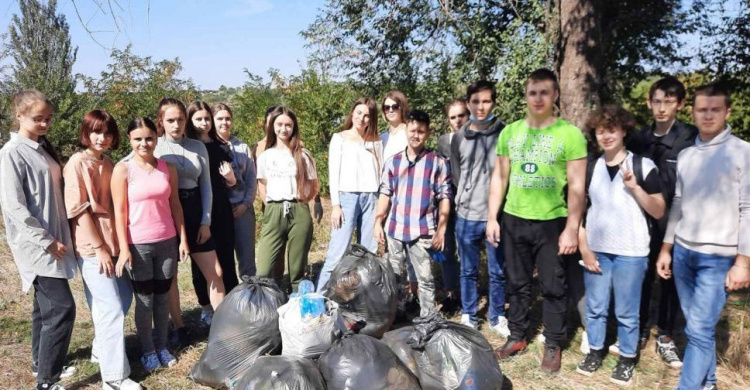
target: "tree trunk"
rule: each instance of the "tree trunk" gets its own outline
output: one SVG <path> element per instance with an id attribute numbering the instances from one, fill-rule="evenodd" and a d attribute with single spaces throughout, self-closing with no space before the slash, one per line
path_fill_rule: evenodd
<path id="1" fill-rule="evenodd" d="M 602 38 L 600 15 L 598 4 L 599 0 L 560 0 L 559 4 L 560 22 L 560 32 L 559 56 L 557 60 L 557 64 L 561 90 L 560 102 L 561 108 L 561 116 L 579 127 L 583 126 L 590 111 L 601 104 L 601 84 L 604 77 Z"/>

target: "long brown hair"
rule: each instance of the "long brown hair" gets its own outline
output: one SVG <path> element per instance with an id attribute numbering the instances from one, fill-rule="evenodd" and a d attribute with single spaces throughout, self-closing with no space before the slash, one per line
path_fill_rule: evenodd
<path id="1" fill-rule="evenodd" d="M 199 134 L 192 122 L 192 116 L 196 113 L 203 110 L 207 111 L 211 118 L 211 128 L 208 133 L 208 135 L 212 140 L 221 144 L 226 144 L 226 142 L 218 135 L 213 118 L 213 114 L 208 104 L 202 101 L 194 101 L 187 107 L 187 114 L 185 132 L 188 138 L 199 139 Z"/>
<path id="2" fill-rule="evenodd" d="M 278 106 L 270 114 L 270 118 L 266 130 L 267 141 L 266 150 L 273 148 L 278 142 L 274 128 L 274 124 L 277 118 L 283 115 L 288 116 L 293 122 L 293 128 L 289 143 L 289 147 L 296 165 L 297 171 L 296 182 L 300 200 L 306 202 L 312 200 L 318 190 L 316 180 L 309 177 L 308 172 L 308 161 L 312 166 L 313 170 L 316 170 L 314 159 L 308 151 L 303 149 L 296 114 L 290 109 L 284 106 Z"/>
<path id="3" fill-rule="evenodd" d="M 365 141 L 376 141 L 380 139 L 378 133 L 378 128 L 377 105 L 374 99 L 367 97 L 362 97 L 354 102 L 346 119 L 341 129 L 346 130 L 353 128 L 353 115 L 357 106 L 364 105 L 368 107 L 369 121 L 368 126 L 363 137 Z"/>
<path id="4" fill-rule="evenodd" d="M 385 104 L 385 100 L 388 99 L 394 100 L 400 107 L 399 111 L 401 115 L 401 119 L 403 123 L 405 123 L 409 111 L 409 107 L 407 99 L 403 92 L 396 90 L 388 91 L 382 101 L 381 106 Z M 384 109 L 382 112 L 383 118 L 387 121 L 386 115 L 386 111 Z"/>

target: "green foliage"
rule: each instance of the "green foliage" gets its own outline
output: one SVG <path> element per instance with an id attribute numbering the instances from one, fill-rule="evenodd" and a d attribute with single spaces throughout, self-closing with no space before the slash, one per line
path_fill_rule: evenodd
<path id="1" fill-rule="evenodd" d="M 98 109 L 106 110 L 116 118 L 123 142 L 120 149 L 112 153 L 113 157 L 119 158 L 128 154 L 130 150 L 127 143 L 126 130 L 128 123 L 137 116 L 146 116 L 155 120 L 158 101 L 164 97 L 173 97 L 188 103 L 198 98 L 199 94 L 191 80 L 184 80 L 177 77 L 182 68 L 181 64 L 178 59 L 156 61 L 149 57 L 141 57 L 132 53 L 132 49 L 129 45 L 123 50 L 113 50 L 111 57 L 111 62 L 107 67 L 107 71 L 102 72 L 99 79 L 93 79 L 89 78 L 84 80 L 85 92 L 81 95 L 85 102 L 85 111 L 81 111 L 81 116 L 89 110 Z"/>
<path id="2" fill-rule="evenodd" d="M 20 15 L 16 14 L 12 16 L 8 32 L 4 37 L 8 40 L 0 54 L 1 59 L 8 60 L 9 64 L 4 70 L 6 74 L 2 84 L 2 93 L 7 100 L 16 92 L 25 89 L 37 89 L 44 93 L 55 105 L 55 127 L 58 131 L 52 132 L 50 138 L 53 144 L 71 138 L 74 125 L 74 117 L 79 107 L 79 102 L 75 94 L 76 80 L 71 70 L 76 58 L 77 48 L 73 48 L 71 43 L 68 24 L 64 15 L 57 13 L 56 7 L 57 1 L 19 0 Z M 13 116 L 9 103 L 5 102 L 2 106 L 4 114 L 4 128 L 9 127 Z"/>

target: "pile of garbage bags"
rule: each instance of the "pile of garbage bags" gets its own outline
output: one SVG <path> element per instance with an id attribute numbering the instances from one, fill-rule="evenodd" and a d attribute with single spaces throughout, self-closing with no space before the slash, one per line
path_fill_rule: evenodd
<path id="1" fill-rule="evenodd" d="M 358 333 L 380 338 L 393 325 L 396 315 L 398 300 L 396 277 L 388 261 L 379 257 L 360 245 L 352 244 L 332 272 L 330 279 L 323 294 L 338 304 L 341 312 L 351 314 L 351 317 L 345 316 L 345 318 L 362 318 L 366 324 Z"/>
<path id="2" fill-rule="evenodd" d="M 477 330 L 442 319 L 439 315 L 416 318 L 413 325 L 388 332 L 395 317 L 397 293 L 394 274 L 388 263 L 358 245 L 353 245 L 335 269 L 325 294 L 316 294 L 310 281 L 303 281 L 288 301 L 273 279 L 248 277 L 226 297 L 214 314 L 206 349 L 188 376 L 196 382 L 211 387 L 225 387 L 236 390 L 265 389 L 308 390 L 317 389 L 347 390 L 478 389 L 501 389 L 503 376 L 489 343 Z"/>

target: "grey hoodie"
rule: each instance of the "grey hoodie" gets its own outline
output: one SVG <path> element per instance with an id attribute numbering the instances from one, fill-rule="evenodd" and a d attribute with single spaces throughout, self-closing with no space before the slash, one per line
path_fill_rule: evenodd
<path id="1" fill-rule="evenodd" d="M 695 146 L 684 150 L 679 154 L 677 165 L 677 183 L 664 242 L 669 243 L 677 242 L 689 249 L 703 253 L 730 256 L 738 254 L 750 256 L 750 144 L 735 137 L 727 126 L 725 130 L 710 141 L 704 143 L 697 137 Z"/>
<path id="2" fill-rule="evenodd" d="M 482 131 L 474 131 L 469 129 L 471 121 L 467 122 L 455 135 L 451 143 L 451 154 L 450 159 L 452 179 L 457 188 L 455 198 L 456 210 L 458 217 L 472 221 L 487 221 L 487 212 L 490 180 L 496 158 L 496 149 L 498 136 L 505 125 L 501 120 L 495 118 L 490 126 Z"/>

